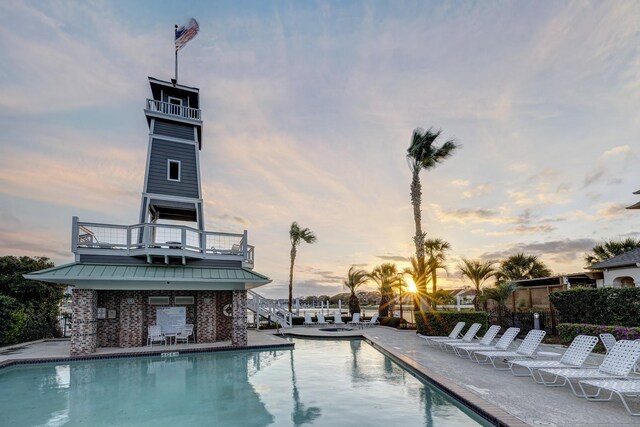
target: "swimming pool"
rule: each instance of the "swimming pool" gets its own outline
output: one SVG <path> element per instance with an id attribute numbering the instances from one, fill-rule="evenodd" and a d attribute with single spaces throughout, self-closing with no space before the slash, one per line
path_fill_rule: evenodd
<path id="1" fill-rule="evenodd" d="M 455 404 L 451 399 L 434 388 L 419 381 L 389 358 L 362 340 L 318 340 L 294 339 L 296 350 L 259 351 L 239 351 L 196 354 L 170 358 L 149 357 L 76 361 L 66 364 L 41 364 L 14 366 L 0 370 L 0 424 L 10 426 L 239 426 L 372 426 L 376 425 L 431 426 L 473 426 L 490 424 Z"/>

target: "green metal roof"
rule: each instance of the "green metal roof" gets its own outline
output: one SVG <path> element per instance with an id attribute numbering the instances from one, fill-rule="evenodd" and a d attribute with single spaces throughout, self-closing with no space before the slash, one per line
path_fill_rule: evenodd
<path id="1" fill-rule="evenodd" d="M 81 288 L 112 289 L 172 289 L 166 285 L 173 284 L 176 289 L 249 289 L 272 282 L 269 278 L 253 271 L 243 268 L 198 267 L 168 265 L 132 265 L 73 263 L 31 273 L 23 276 L 28 279 L 49 282 L 69 284 Z"/>

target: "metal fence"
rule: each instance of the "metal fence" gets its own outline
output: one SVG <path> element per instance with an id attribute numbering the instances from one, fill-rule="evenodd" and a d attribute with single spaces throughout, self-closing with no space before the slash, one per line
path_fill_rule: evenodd
<path id="1" fill-rule="evenodd" d="M 62 313 L 58 315 L 58 322 L 60 329 L 62 338 L 63 337 L 70 337 L 71 335 L 72 317 L 71 313 Z"/>
<path id="2" fill-rule="evenodd" d="M 513 312 L 503 306 L 502 310 L 495 308 L 489 311 L 489 323 L 492 325 L 499 325 L 506 328 L 511 327 L 519 327 L 522 333 L 528 333 L 531 329 L 535 329 L 536 319 L 536 314 L 538 315 L 539 329 L 543 330 L 552 335 L 558 335 L 557 327 L 560 320 L 559 313 L 555 310 L 543 310 L 545 309 L 535 310 L 519 311 Z"/>

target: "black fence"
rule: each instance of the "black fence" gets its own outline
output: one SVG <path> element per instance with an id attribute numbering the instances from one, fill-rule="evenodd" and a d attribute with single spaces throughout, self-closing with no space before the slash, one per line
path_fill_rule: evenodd
<path id="1" fill-rule="evenodd" d="M 526 334 L 531 330 L 536 328 L 536 313 L 538 317 L 538 328 L 545 331 L 549 334 L 554 335 L 558 334 L 557 326 L 560 321 L 559 313 L 555 310 L 537 310 L 519 311 L 513 312 L 505 308 L 500 309 L 494 308 L 488 312 L 490 325 L 499 325 L 505 328 L 512 327 L 519 327 L 521 334 Z"/>
<path id="2" fill-rule="evenodd" d="M 72 317 L 71 313 L 62 313 L 58 315 L 58 323 L 60 328 L 61 336 L 64 337 L 70 337 L 71 335 Z"/>

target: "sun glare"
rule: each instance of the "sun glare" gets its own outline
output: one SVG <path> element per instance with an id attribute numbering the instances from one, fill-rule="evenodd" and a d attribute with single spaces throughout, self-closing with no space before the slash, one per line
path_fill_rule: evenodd
<path id="1" fill-rule="evenodd" d="M 405 280 L 407 287 L 408 292 L 414 293 L 417 292 L 417 288 L 415 283 L 412 277 L 405 277 Z"/>

